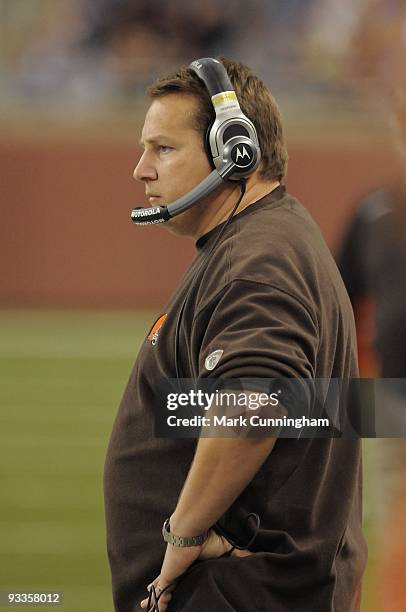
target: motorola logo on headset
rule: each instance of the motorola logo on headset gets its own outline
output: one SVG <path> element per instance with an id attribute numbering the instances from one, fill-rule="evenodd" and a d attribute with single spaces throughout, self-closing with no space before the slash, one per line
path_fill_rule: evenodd
<path id="1" fill-rule="evenodd" d="M 234 145 L 231 151 L 231 158 L 238 167 L 245 168 L 251 165 L 254 156 L 253 152 L 248 144 L 244 144 L 240 145 Z"/>
<path id="2" fill-rule="evenodd" d="M 207 139 L 208 149 L 208 156 L 214 167 L 210 175 L 189 192 L 174 202 L 154 208 L 134 208 L 131 214 L 132 221 L 138 225 L 146 225 L 160 223 L 167 221 L 173 217 L 184 212 L 198 202 L 212 193 L 225 181 L 240 181 L 254 172 L 261 160 L 261 153 L 255 127 L 250 119 L 242 112 L 236 95 L 225 67 L 218 60 L 211 58 L 204 58 L 193 61 L 188 67 L 204 85 L 210 95 L 215 113 L 215 119 L 208 131 Z"/>

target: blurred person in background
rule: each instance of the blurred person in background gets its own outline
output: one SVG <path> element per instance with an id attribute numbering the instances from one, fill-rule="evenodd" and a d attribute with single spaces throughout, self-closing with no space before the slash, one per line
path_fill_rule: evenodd
<path id="1" fill-rule="evenodd" d="M 230 5 L 222 0 L 218 1 L 209 0 L 203 4 L 197 0 L 191 0 L 187 3 L 180 0 L 165 3 L 161 0 L 139 0 L 135 2 L 128 0 L 81 0 L 81 10 L 86 29 L 81 42 L 87 47 L 97 47 L 104 53 L 108 68 L 118 77 L 122 95 L 144 91 L 152 73 L 181 61 L 186 56 L 198 56 L 216 54 L 221 49 L 227 49 L 235 21 L 236 7 L 231 10 Z"/>
<path id="2" fill-rule="evenodd" d="M 379 545 L 376 555 L 379 580 L 375 581 L 376 599 L 384 612 L 403 612 L 406 608 L 406 574 L 404 568 L 406 553 L 406 492 L 404 473 L 406 466 L 406 287 L 405 279 L 406 261 L 406 83 L 404 63 L 406 55 L 406 0 L 369 0 L 364 5 L 351 45 L 349 57 L 350 67 L 358 85 L 366 96 L 367 103 L 384 118 L 395 155 L 394 178 L 390 184 L 379 186 L 357 204 L 355 213 L 346 230 L 338 254 L 338 264 L 355 310 L 359 344 L 361 376 L 382 378 L 376 399 L 379 416 L 377 436 L 384 437 L 369 444 L 374 456 L 374 478 L 370 485 L 376 489 L 371 493 L 378 519 L 378 533 L 374 536 Z"/>
<path id="3" fill-rule="evenodd" d="M 355 310 L 359 324 L 360 342 L 360 357 L 363 374 L 380 376 L 387 378 L 406 378 L 406 285 L 404 278 L 406 267 L 406 88 L 399 88 L 394 94 L 388 116 L 398 157 L 400 169 L 398 180 L 367 195 L 357 207 L 356 212 L 343 238 L 338 256 L 339 267 Z"/>
<path id="4" fill-rule="evenodd" d="M 406 54 L 406 0 L 369 0 L 364 7 L 350 45 L 349 63 L 358 87 L 364 90 L 369 104 L 378 111 L 387 126 L 398 163 L 398 168 L 393 167 L 398 176 L 392 183 L 367 195 L 359 204 L 344 236 L 338 255 L 339 267 L 356 312 L 360 330 L 360 343 L 361 373 L 365 375 L 380 375 L 387 378 L 404 377 L 406 372 L 406 288 L 402 280 L 406 262 L 406 84 L 404 60 Z"/>
<path id="5" fill-rule="evenodd" d="M 49 26 L 22 49 L 19 62 L 13 69 L 13 74 L 17 75 L 16 87 L 27 99 L 43 101 L 46 105 L 58 101 L 62 109 L 78 108 L 83 111 L 87 106 L 93 110 L 96 97 L 100 108 L 113 99 L 125 99 L 143 92 L 152 74 L 159 70 L 169 70 L 186 57 L 210 55 L 227 52 L 233 38 L 240 29 L 247 28 L 254 10 L 241 0 L 237 0 L 232 5 L 224 0 L 208 0 L 203 4 L 198 0 L 165 2 L 158 0 L 62 0 L 57 6 L 43 5 L 49 17 Z M 7 4 L 4 8 L 5 17 L 12 21 L 13 7 Z M 257 9 L 261 8 L 262 0 L 256 0 Z"/>
<path id="6" fill-rule="evenodd" d="M 366 377 L 390 379 L 381 383 L 376 400 L 380 415 L 376 434 L 385 438 L 373 441 L 375 470 L 371 485 L 377 489 L 369 494 L 375 501 L 373 511 L 377 513 L 380 522 L 378 570 L 380 574 L 380 582 L 375 584 L 385 612 L 403 612 L 406 607 L 406 597 L 404 561 L 406 554 L 406 488 L 404 484 L 404 472 L 406 468 L 406 300 L 405 273 L 406 269 L 406 89 L 401 88 L 396 93 L 392 101 L 393 106 L 388 117 L 392 126 L 394 141 L 400 164 L 400 172 L 397 180 L 367 195 L 357 207 L 355 215 L 345 233 L 338 256 L 338 264 L 353 304 L 356 317 L 361 374 Z M 388 538 L 388 525 L 391 525 L 391 537 Z"/>
<path id="7" fill-rule="evenodd" d="M 165 379 L 211 380 L 253 377 L 267 379 L 349 378 L 358 374 L 355 330 L 351 306 L 336 266 L 316 224 L 301 204 L 288 194 L 282 184 L 288 162 L 279 110 L 267 87 L 244 64 L 223 59 L 231 84 L 219 94 L 224 106 L 236 97 L 245 116 L 253 122 L 263 158 L 244 181 L 226 181 L 192 207 L 167 222 L 167 229 L 196 239 L 197 254 L 176 291 L 145 340 L 124 393 L 109 444 L 105 468 L 105 491 L 107 538 L 116 612 L 128 612 L 147 607 L 148 592 L 158 599 L 159 611 L 233 610 L 241 612 L 299 609 L 303 612 L 332 609 L 355 612 L 360 608 L 361 583 L 366 561 L 366 547 L 361 528 L 360 444 L 358 439 L 315 438 L 299 439 L 202 437 L 198 439 L 155 437 L 154 412 L 165 410 L 156 394 Z M 212 173 L 215 154 L 205 148 L 206 133 L 215 119 L 214 104 L 208 90 L 190 67 L 157 82 L 149 89 L 151 100 L 140 139 L 144 150 L 133 176 L 144 184 L 151 208 L 137 212 L 144 217 L 158 214 L 162 204 L 179 199 Z M 254 512 L 259 518 L 256 527 L 247 528 L 246 521 Z M 242 148 L 236 154 L 252 163 L 254 146 L 250 154 Z M 220 67 L 210 76 L 217 85 Z"/>

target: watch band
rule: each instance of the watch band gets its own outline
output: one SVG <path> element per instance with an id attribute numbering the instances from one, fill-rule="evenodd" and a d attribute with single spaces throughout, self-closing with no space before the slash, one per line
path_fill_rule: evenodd
<path id="1" fill-rule="evenodd" d="M 204 543 L 208 536 L 208 531 L 196 536 L 186 537 L 178 536 L 172 533 L 170 530 L 169 518 L 167 518 L 163 524 L 162 533 L 164 541 L 176 547 L 186 547 L 199 546 Z"/>

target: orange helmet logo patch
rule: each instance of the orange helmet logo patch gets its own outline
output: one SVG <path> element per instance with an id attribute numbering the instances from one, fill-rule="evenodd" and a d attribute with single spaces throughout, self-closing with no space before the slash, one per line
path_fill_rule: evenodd
<path id="1" fill-rule="evenodd" d="M 167 314 L 162 314 L 157 320 L 152 327 L 149 333 L 147 338 L 149 342 L 153 345 L 157 343 L 159 332 L 165 321 L 167 317 Z"/>

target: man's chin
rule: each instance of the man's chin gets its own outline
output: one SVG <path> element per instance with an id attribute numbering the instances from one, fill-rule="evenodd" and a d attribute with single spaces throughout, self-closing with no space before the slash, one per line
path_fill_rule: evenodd
<path id="1" fill-rule="evenodd" d="M 172 233 L 183 236 L 188 234 L 188 224 L 186 223 L 184 217 L 182 220 L 182 214 L 171 218 L 167 221 L 160 226 L 162 226 Z"/>
<path id="2" fill-rule="evenodd" d="M 171 218 L 167 221 L 163 223 L 157 224 L 158 225 L 165 228 L 172 233 L 182 236 L 188 236 L 193 237 L 197 222 L 202 213 L 207 203 L 205 200 L 201 200 L 185 211 Z M 163 197 L 154 198 L 154 202 L 150 203 L 150 207 L 155 207 L 162 206 L 167 204 Z"/>

